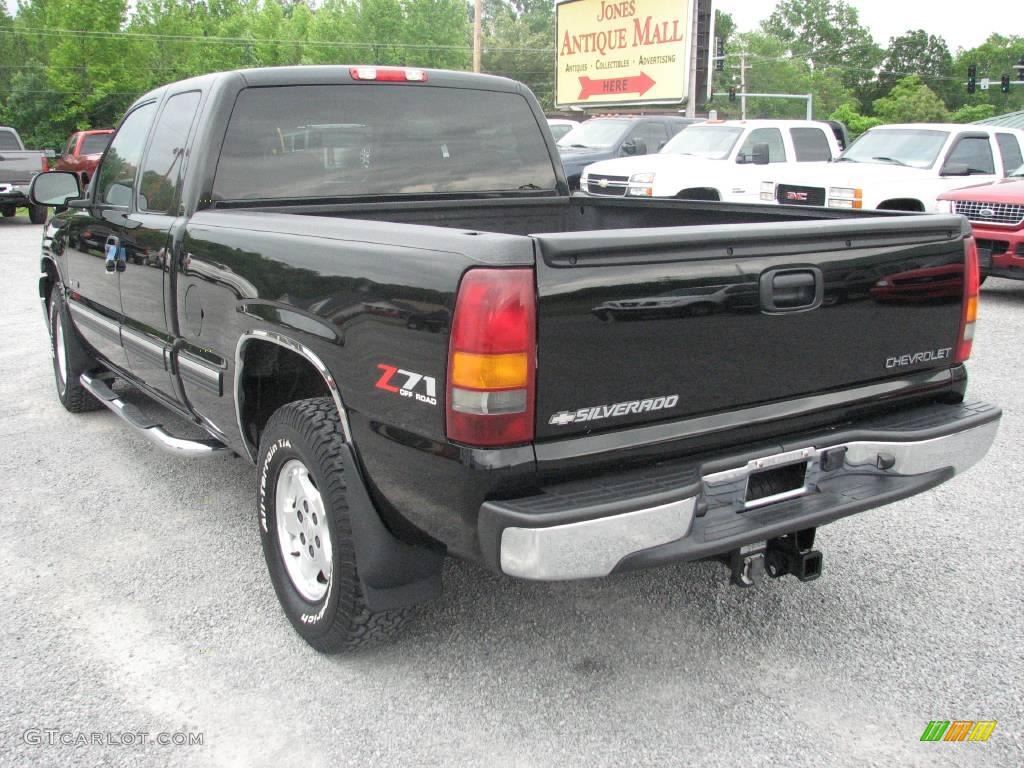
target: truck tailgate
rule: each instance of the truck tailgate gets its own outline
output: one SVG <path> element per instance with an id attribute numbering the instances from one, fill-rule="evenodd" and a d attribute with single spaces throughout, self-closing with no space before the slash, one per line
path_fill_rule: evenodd
<path id="1" fill-rule="evenodd" d="M 537 438 L 541 440 L 715 412 L 844 388 L 931 368 L 949 368 L 956 348 L 962 312 L 965 260 L 964 225 L 958 216 L 917 215 L 854 220 L 686 227 L 536 235 L 538 306 Z"/>
<path id="2" fill-rule="evenodd" d="M 0 150 L 0 183 L 9 184 L 28 184 L 34 175 L 42 170 L 42 164 L 43 156 L 41 152 L 35 151 L 28 151 Z"/>

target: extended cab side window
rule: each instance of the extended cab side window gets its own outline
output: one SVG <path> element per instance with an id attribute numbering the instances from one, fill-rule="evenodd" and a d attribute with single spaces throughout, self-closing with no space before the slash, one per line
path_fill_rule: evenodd
<path id="1" fill-rule="evenodd" d="M 1016 137 L 1011 134 L 1001 133 L 997 133 L 996 136 L 997 143 L 1002 157 L 1003 175 L 1007 175 L 1022 165 L 1024 165 L 1024 158 L 1021 147 Z"/>
<path id="2" fill-rule="evenodd" d="M 188 136 L 200 103 L 201 95 L 197 90 L 171 96 L 165 105 L 158 121 L 142 170 L 137 198 L 138 210 L 159 213 L 172 213 L 178 197 L 185 157 Z"/>
<path id="3" fill-rule="evenodd" d="M 80 134 L 75 133 L 71 136 L 65 149 L 63 154 L 69 156 L 74 154 L 75 147 Z"/>
<path id="4" fill-rule="evenodd" d="M 960 139 L 950 153 L 946 161 L 946 166 L 955 165 L 967 165 L 969 173 L 986 174 L 995 174 L 995 167 L 990 143 L 987 137 L 966 136 Z"/>
<path id="5" fill-rule="evenodd" d="M 751 132 L 740 149 L 737 159 L 744 158 L 752 158 L 754 145 L 767 143 L 769 151 L 769 163 L 786 162 L 786 153 L 781 132 L 778 128 L 758 128 Z"/>
<path id="6" fill-rule="evenodd" d="M 797 162 L 819 162 L 832 160 L 832 156 L 829 144 L 824 130 L 816 128 L 803 127 L 789 129 L 793 143 Z"/>
<path id="7" fill-rule="evenodd" d="M 100 167 L 96 181 L 96 201 L 100 204 L 126 208 L 130 206 L 138 168 L 155 111 L 155 103 L 151 102 L 138 108 L 127 116 L 111 142 Z"/>

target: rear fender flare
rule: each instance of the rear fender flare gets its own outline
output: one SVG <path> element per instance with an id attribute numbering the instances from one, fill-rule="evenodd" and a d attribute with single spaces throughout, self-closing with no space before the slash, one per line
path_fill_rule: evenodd
<path id="1" fill-rule="evenodd" d="M 352 446 L 352 436 L 346 409 L 342 400 L 337 382 L 321 358 L 307 346 L 289 337 L 274 331 L 262 330 L 252 330 L 242 334 L 236 345 L 234 380 L 234 405 L 236 413 L 236 421 L 241 441 L 250 460 L 255 464 L 257 459 L 258 447 L 251 445 L 245 434 L 240 405 L 241 401 L 241 387 L 243 379 L 244 351 L 247 344 L 254 340 L 269 342 L 285 348 L 303 357 L 316 369 L 323 379 L 338 411 L 345 439 L 348 444 Z"/>

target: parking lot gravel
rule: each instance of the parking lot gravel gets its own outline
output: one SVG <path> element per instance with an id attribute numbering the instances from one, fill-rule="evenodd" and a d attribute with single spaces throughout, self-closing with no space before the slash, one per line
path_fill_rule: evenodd
<path id="1" fill-rule="evenodd" d="M 1024 283 L 990 279 L 983 289 L 968 395 L 1001 404 L 1005 414 L 996 444 L 982 464 L 930 493 L 835 523 L 818 531 L 825 574 L 807 585 L 786 577 L 746 591 L 729 586 L 722 565 L 701 563 L 572 583 L 540 584 L 514 581 L 456 561 L 445 566 L 445 590 L 396 642 L 349 657 L 322 657 L 300 640 L 279 610 L 260 550 L 255 517 L 255 469 L 242 459 L 186 460 L 168 456 L 127 430 L 107 411 L 72 416 L 58 403 L 37 289 L 40 228 L 22 219 L 0 219 L 0 576 L 0 766 L 729 766 L 1019 766 L 1024 764 L 1024 515 L 1021 511 L 1024 419 Z M 930 720 L 998 720 L 986 743 L 922 743 L 919 739 Z"/>

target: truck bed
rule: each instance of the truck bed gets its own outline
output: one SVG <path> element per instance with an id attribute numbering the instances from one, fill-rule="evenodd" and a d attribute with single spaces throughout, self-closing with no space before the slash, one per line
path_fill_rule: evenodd
<path id="1" fill-rule="evenodd" d="M 195 219 L 306 237 L 381 245 L 408 243 L 496 265 L 531 263 L 535 267 L 538 304 L 537 441 L 541 441 L 705 415 L 847 389 L 950 366 L 962 315 L 965 228 L 958 217 L 846 212 L 683 201 L 627 201 L 576 197 L 559 200 L 446 201 L 279 207 L 237 213 L 214 210 Z M 765 304 L 772 280 L 806 280 L 812 295 L 769 310 Z M 443 357 L 430 367 L 443 375 Z M 330 220 L 310 227 L 308 217 Z M 410 278 L 395 270 L 396 281 Z"/>

